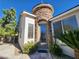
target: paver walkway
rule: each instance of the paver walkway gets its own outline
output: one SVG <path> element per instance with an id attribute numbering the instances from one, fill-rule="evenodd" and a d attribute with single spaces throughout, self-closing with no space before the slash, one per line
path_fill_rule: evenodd
<path id="1" fill-rule="evenodd" d="M 52 58 L 49 52 L 48 51 L 48 46 L 46 42 L 43 42 L 39 44 L 38 48 L 38 52 L 34 53 L 36 54 L 31 55 L 31 59 L 52 59 Z"/>
<path id="2" fill-rule="evenodd" d="M 30 56 L 31 59 L 52 59 L 50 54 L 48 53 L 38 53 L 38 52 Z"/>

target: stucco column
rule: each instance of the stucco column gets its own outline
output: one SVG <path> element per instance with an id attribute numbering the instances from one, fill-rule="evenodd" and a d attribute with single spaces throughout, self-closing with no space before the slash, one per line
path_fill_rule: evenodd
<path id="1" fill-rule="evenodd" d="M 36 43 L 39 43 L 40 39 L 40 29 L 37 18 L 35 21 L 35 39 Z"/>

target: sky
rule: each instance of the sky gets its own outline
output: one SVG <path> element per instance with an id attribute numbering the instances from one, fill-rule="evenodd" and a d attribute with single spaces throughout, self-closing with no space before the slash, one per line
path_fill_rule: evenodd
<path id="1" fill-rule="evenodd" d="M 26 11 L 32 13 L 32 9 L 33 7 L 41 2 L 41 0 L 0 0 L 0 18 L 4 17 L 3 16 L 2 11 L 2 9 L 15 8 L 16 10 L 16 16 L 18 22 L 19 16 L 20 15 L 22 11 Z M 53 16 L 55 16 L 73 7 L 77 5 L 79 5 L 79 0 L 43 0 L 43 3 L 47 3 L 51 4 L 54 8 L 54 12 Z"/>

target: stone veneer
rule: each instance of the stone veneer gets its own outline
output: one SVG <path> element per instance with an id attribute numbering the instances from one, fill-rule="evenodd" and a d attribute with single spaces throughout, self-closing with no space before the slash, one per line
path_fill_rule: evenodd
<path id="1" fill-rule="evenodd" d="M 32 13 L 36 15 L 38 19 L 38 21 L 40 20 L 44 20 L 48 21 L 51 17 L 52 19 L 52 15 L 54 12 L 53 7 L 49 4 L 41 4 L 37 5 L 37 6 L 33 8 L 33 12 Z"/>
<path id="2" fill-rule="evenodd" d="M 47 35 L 46 33 L 47 38 L 46 36 L 47 42 L 49 42 L 51 38 L 51 34 L 49 29 L 52 29 L 50 28 L 51 26 L 49 24 L 48 19 L 49 21 L 52 17 L 53 11 L 54 13 L 53 7 L 49 4 L 40 4 L 38 5 L 37 6 L 33 8 L 33 12 L 32 13 L 37 16 L 36 25 L 35 29 L 36 28 L 35 32 L 36 36 L 35 34 L 36 38 L 36 40 L 39 41 L 40 39 L 40 35 L 39 22 L 44 21 L 47 23 Z"/>
<path id="3" fill-rule="evenodd" d="M 52 13 L 51 15 L 52 11 L 48 8 L 44 8 L 40 9 L 34 13 L 37 17 L 38 19 L 38 21 L 43 19 L 48 21 L 51 17 L 52 19 Z"/>

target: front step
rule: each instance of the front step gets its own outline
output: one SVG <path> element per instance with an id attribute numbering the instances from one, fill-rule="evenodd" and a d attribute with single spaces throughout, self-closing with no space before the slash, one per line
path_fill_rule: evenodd
<path id="1" fill-rule="evenodd" d="M 48 44 L 43 42 L 39 44 L 38 48 L 38 52 L 41 53 L 48 53 Z"/>
<path id="2" fill-rule="evenodd" d="M 40 43 L 38 47 L 38 48 L 47 49 L 48 49 L 48 44 L 46 43 Z"/>
<path id="3" fill-rule="evenodd" d="M 48 50 L 45 50 L 41 49 L 43 50 L 38 50 L 39 53 L 48 53 Z"/>

